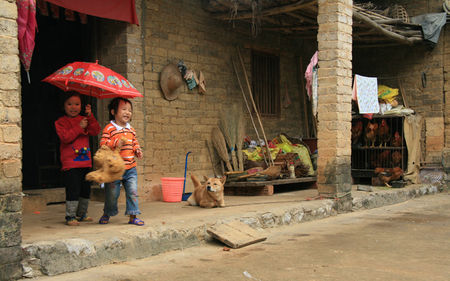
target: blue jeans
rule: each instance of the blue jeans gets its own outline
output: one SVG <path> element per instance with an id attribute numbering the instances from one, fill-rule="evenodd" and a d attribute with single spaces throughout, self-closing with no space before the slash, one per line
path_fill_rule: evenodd
<path id="1" fill-rule="evenodd" d="M 118 210 L 117 203 L 120 193 L 121 181 L 126 191 L 126 208 L 125 215 L 136 215 L 141 214 L 138 205 L 137 178 L 137 174 L 136 167 L 130 169 L 125 171 L 122 177 L 122 179 L 114 182 L 105 184 L 105 195 L 104 214 L 110 216 L 114 216 L 118 214 Z"/>

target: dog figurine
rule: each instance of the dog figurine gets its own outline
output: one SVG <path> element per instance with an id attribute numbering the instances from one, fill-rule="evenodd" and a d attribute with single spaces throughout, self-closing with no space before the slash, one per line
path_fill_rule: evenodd
<path id="1" fill-rule="evenodd" d="M 91 181 L 99 183 L 107 183 L 122 179 L 122 176 L 125 171 L 125 163 L 121 157 L 120 152 L 121 146 L 117 146 L 115 150 L 110 149 L 108 146 L 102 145 L 97 151 L 94 156 L 94 166 L 95 170 L 87 174 L 85 178 L 87 181 Z"/>
<path id="2" fill-rule="evenodd" d="M 226 175 L 221 178 L 210 178 L 204 177 L 205 181 L 203 184 L 199 181 L 195 175 L 191 174 L 191 179 L 194 185 L 194 192 L 187 200 L 188 203 L 193 206 L 199 206 L 205 208 L 221 207 L 225 207 L 224 196 L 224 185 L 226 181 Z"/>

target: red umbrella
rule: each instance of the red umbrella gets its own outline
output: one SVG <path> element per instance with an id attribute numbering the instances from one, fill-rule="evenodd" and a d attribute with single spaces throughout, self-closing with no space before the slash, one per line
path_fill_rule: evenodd
<path id="1" fill-rule="evenodd" d="M 119 74 L 110 69 L 100 65 L 98 63 L 80 62 L 74 62 L 66 65 L 41 81 L 43 81 L 54 85 L 65 91 L 75 91 L 85 95 L 101 98 L 125 97 L 126 98 L 143 97 L 129 81 Z"/>

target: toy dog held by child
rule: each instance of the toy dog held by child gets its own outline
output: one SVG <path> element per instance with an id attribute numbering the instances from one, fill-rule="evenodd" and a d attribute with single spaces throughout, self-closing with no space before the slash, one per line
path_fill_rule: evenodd
<path id="1" fill-rule="evenodd" d="M 194 185 L 194 192 L 187 200 L 188 203 L 193 206 L 199 206 L 205 208 L 221 207 L 225 207 L 224 196 L 224 185 L 226 181 L 226 175 L 221 178 L 210 178 L 204 177 L 205 181 L 203 184 L 199 181 L 195 175 L 191 174 L 191 179 Z"/>
<path id="2" fill-rule="evenodd" d="M 90 172 L 86 176 L 86 180 L 95 182 L 100 183 L 107 183 L 116 181 L 122 179 L 125 169 L 125 164 L 120 154 L 121 147 L 119 146 L 114 150 L 107 146 L 103 145 L 98 149 L 93 158 L 94 162 L 95 171 Z"/>

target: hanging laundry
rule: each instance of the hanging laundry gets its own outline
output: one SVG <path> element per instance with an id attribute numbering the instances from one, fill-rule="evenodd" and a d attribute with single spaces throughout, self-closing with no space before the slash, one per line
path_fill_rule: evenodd
<path id="1" fill-rule="evenodd" d="M 378 86 L 376 77 L 368 77 L 357 75 L 356 74 L 354 78 L 352 98 L 357 100 L 360 115 L 361 114 L 379 113 L 380 109 L 378 99 Z"/>
<path id="2" fill-rule="evenodd" d="M 28 82 L 31 83 L 29 72 L 31 64 L 31 60 L 33 52 L 35 45 L 35 36 L 37 27 L 36 16 L 36 4 L 34 0 L 17 0 L 18 14 L 17 22 L 18 26 L 19 55 L 21 61 L 27 74 Z"/>
<path id="3" fill-rule="evenodd" d="M 318 66 L 317 64 L 313 67 L 312 74 L 312 85 L 311 87 L 312 91 L 310 99 L 312 99 L 312 112 L 314 117 L 317 117 L 318 99 Z"/>
<path id="4" fill-rule="evenodd" d="M 318 64 L 318 51 L 316 51 L 312 57 L 309 63 L 305 72 L 306 84 L 306 88 L 310 101 L 311 99 L 312 94 L 313 74 L 313 68 L 317 66 Z"/>

